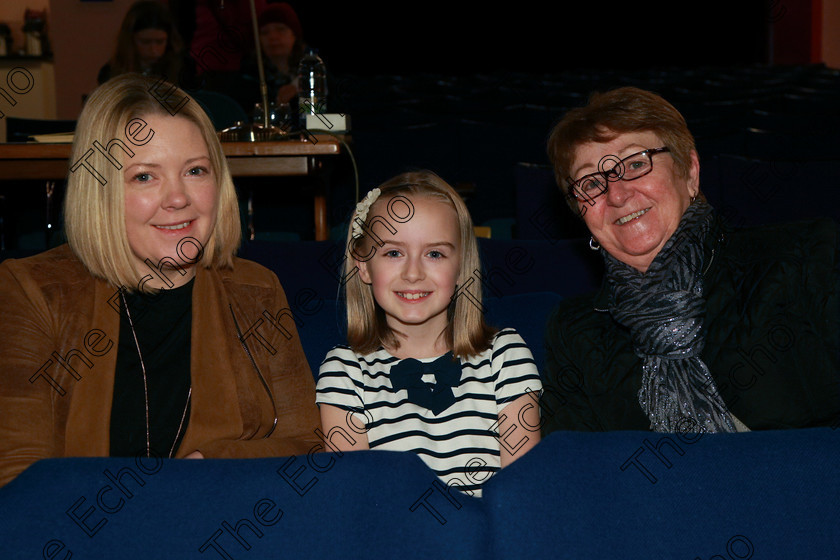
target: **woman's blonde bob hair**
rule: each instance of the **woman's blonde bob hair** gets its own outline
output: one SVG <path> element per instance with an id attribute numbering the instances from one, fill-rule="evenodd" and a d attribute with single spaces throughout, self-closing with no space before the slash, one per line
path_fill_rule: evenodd
<path id="1" fill-rule="evenodd" d="M 400 174 L 379 186 L 381 194 L 371 207 L 360 238 L 353 238 L 353 225 L 358 216 L 357 210 L 353 213 L 348 231 L 344 265 L 344 286 L 347 308 L 347 335 L 349 344 L 357 353 L 368 354 L 382 346 L 398 348 L 399 342 L 394 332 L 387 324 L 384 311 L 375 301 L 372 286 L 363 282 L 357 269 L 359 261 L 374 258 L 378 248 L 372 237 L 377 234 L 373 229 L 373 220 L 390 222 L 376 229 L 380 232 L 389 227 L 398 230 L 413 214 L 411 198 L 422 196 L 438 200 L 451 206 L 457 215 L 460 238 L 461 260 L 456 289 L 448 310 L 448 324 L 442 335 L 455 356 L 460 357 L 474 356 L 491 347 L 495 331 L 485 323 L 482 308 L 482 292 L 480 278 L 473 277 L 475 272 L 480 270 L 480 260 L 471 217 L 462 199 L 451 186 L 432 171 L 421 170 Z M 398 197 L 406 212 L 392 213 L 390 202 Z"/>
<path id="2" fill-rule="evenodd" d="M 123 171 L 127 160 L 134 156 L 134 148 L 154 141 L 154 132 L 142 119 L 150 115 L 159 115 L 169 118 L 184 118 L 197 126 L 207 146 L 218 193 L 215 225 L 205 246 L 201 248 L 196 266 L 211 267 L 230 267 L 241 238 L 238 203 L 226 160 L 212 123 L 198 103 L 173 84 L 130 73 L 113 78 L 95 90 L 88 99 L 78 121 L 72 149 L 64 212 L 65 227 L 69 245 L 91 274 L 132 291 L 152 291 L 140 280 L 151 271 L 137 270 L 127 238 L 125 223 L 124 180 Z"/>

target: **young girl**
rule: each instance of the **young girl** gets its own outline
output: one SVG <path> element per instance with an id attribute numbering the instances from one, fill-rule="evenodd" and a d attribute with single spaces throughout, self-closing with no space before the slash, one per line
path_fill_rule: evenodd
<path id="1" fill-rule="evenodd" d="M 496 332 L 485 324 L 482 312 L 479 257 L 471 219 L 465 205 L 453 188 L 431 171 L 403 173 L 373 190 L 357 205 L 348 234 L 344 275 L 349 346 L 336 346 L 327 355 L 320 368 L 317 395 L 324 431 L 336 430 L 344 436 L 330 439 L 339 450 L 375 449 L 416 452 L 441 479 L 467 493 L 480 496 L 480 487 L 491 475 L 531 449 L 540 440 L 537 397 L 542 385 L 531 353 L 521 337 L 511 328 Z"/>

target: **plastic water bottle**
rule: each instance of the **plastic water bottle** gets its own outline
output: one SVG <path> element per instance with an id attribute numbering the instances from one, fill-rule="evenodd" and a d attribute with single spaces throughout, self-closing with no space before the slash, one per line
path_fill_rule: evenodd
<path id="1" fill-rule="evenodd" d="M 327 109 L 327 74 L 323 60 L 317 55 L 317 50 L 309 48 L 300 62 L 298 74 L 299 110 L 303 121 L 305 114 L 325 113 Z"/>

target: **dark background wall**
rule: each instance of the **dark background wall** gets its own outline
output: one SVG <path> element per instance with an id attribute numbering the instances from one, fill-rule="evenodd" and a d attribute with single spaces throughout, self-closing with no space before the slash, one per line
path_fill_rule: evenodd
<path id="1" fill-rule="evenodd" d="M 357 74 L 382 74 L 428 72 L 456 74 L 515 70 L 552 73 L 573 68 L 599 67 L 622 68 L 666 66 L 726 65 L 768 62 L 768 27 L 780 18 L 793 17 L 793 2 L 754 0 L 667 2 L 583 2 L 509 3 L 502 9 L 489 9 L 486 4 L 463 4 L 439 2 L 343 3 L 324 8 L 309 2 L 292 2 L 300 15 L 308 43 L 319 48 L 333 71 Z"/>
<path id="2" fill-rule="evenodd" d="M 519 70 L 527 72 L 553 73 L 580 68 L 685 67 L 775 63 L 800 64 L 823 61 L 834 68 L 840 65 L 840 8 L 835 0 L 740 0 L 609 2 L 589 0 L 511 3 L 498 10 L 481 3 L 409 2 L 319 2 L 292 0 L 311 44 L 320 48 L 330 71 L 345 74 L 399 74 L 425 72 L 457 74 Z M 49 9 L 51 39 L 55 53 L 57 118 L 74 119 L 81 110 L 81 97 L 94 89 L 96 73 L 109 56 L 118 27 L 132 0 L 85 2 L 78 0 L 27 0 L 27 7 Z M 20 0 L 0 1 L 0 18 L 19 29 L 23 10 Z M 95 29 L 98 33 L 79 33 L 79 29 Z"/>

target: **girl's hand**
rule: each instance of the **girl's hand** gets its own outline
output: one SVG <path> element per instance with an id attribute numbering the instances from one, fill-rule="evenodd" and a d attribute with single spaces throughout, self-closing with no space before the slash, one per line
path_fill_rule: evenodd
<path id="1" fill-rule="evenodd" d="M 186 459 L 203 459 L 205 458 L 201 452 L 197 450 L 193 452 L 184 457 Z"/>

